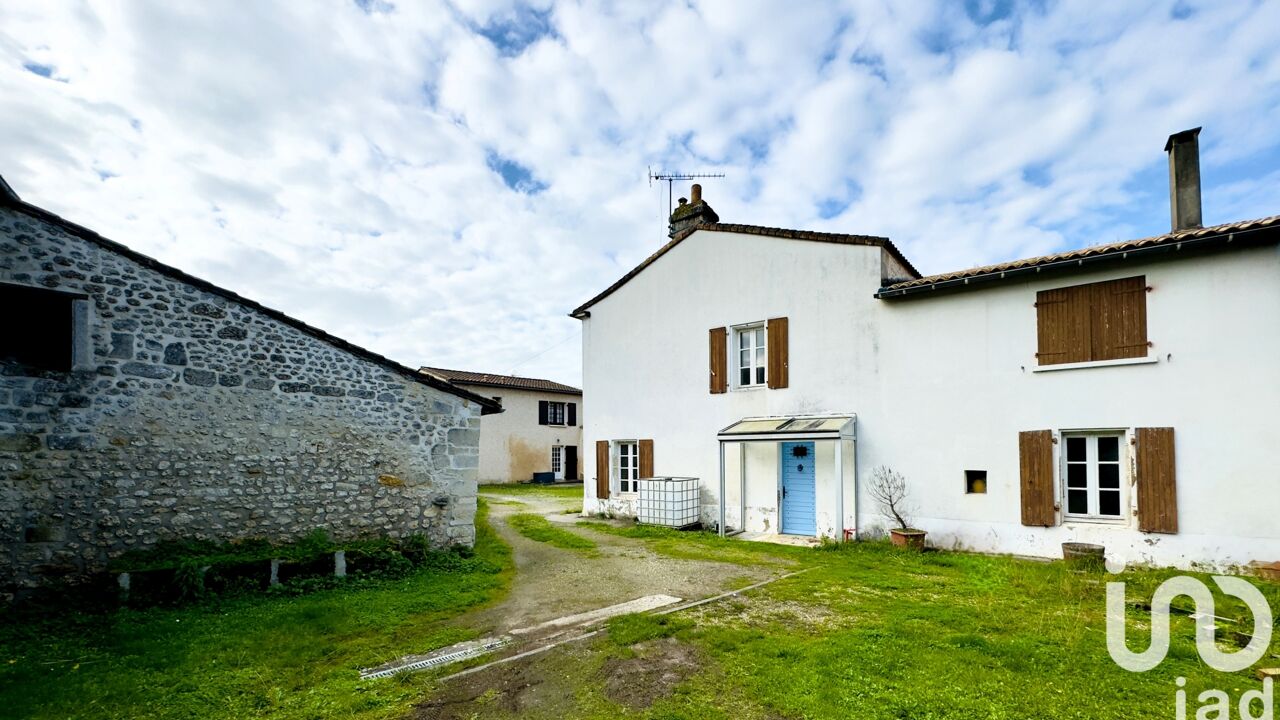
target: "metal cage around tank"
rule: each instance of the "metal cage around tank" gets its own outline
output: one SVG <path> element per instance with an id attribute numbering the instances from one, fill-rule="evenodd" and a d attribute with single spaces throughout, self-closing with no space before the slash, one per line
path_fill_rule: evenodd
<path id="1" fill-rule="evenodd" d="M 685 477 L 659 477 L 657 478 L 643 478 L 638 481 L 639 493 L 637 508 L 637 521 L 642 524 L 679 528 L 687 527 L 699 523 L 700 517 L 699 478 Z"/>

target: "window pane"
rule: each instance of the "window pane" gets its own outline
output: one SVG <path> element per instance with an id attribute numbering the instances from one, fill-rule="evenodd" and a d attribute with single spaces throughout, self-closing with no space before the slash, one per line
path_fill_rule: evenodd
<path id="1" fill-rule="evenodd" d="M 762 367 L 766 365 L 765 351 L 766 350 L 762 347 L 756 349 L 755 354 L 755 365 Z"/>
<path id="2" fill-rule="evenodd" d="M 1099 493 L 1099 511 L 1100 515 L 1115 516 L 1120 516 L 1120 495 L 1119 491 L 1110 491 L 1104 490 Z"/>
<path id="3" fill-rule="evenodd" d="M 744 367 L 740 372 L 740 376 L 739 385 L 751 385 L 751 371 L 749 367 Z"/>
<path id="4" fill-rule="evenodd" d="M 750 343 L 750 334 L 747 332 L 740 332 L 738 336 L 739 340 L 739 345 L 740 349 L 745 349 L 749 347 Z"/>
<path id="5" fill-rule="evenodd" d="M 1108 437 L 1098 437 L 1098 461 L 1118 461 L 1118 457 L 1119 438 L 1113 436 Z"/>
<path id="6" fill-rule="evenodd" d="M 1070 461 L 1085 461 L 1086 457 L 1086 438 L 1082 437 L 1070 437 L 1066 439 L 1067 453 L 1067 459 Z"/>
<path id="7" fill-rule="evenodd" d="M 1068 512 L 1074 514 L 1087 514 L 1087 491 L 1083 490 L 1068 490 Z"/>
<path id="8" fill-rule="evenodd" d="M 764 367 L 756 367 L 756 384 L 764 384 L 766 380 L 765 375 L 765 371 L 766 371 Z"/>
<path id="9" fill-rule="evenodd" d="M 754 334 L 755 336 L 755 345 L 758 347 L 763 347 L 765 343 L 765 331 L 762 329 L 756 329 Z"/>
<path id="10" fill-rule="evenodd" d="M 744 350 L 740 352 L 740 367 L 749 367 L 751 363 L 751 350 Z"/>
<path id="11" fill-rule="evenodd" d="M 1110 463 L 1102 463 L 1098 465 L 1098 472 L 1099 488 L 1117 489 L 1120 487 L 1119 472 L 1119 465 Z"/>
<path id="12" fill-rule="evenodd" d="M 1087 466 L 1083 464 L 1072 463 L 1067 465 L 1067 486 L 1073 488 L 1085 488 L 1087 485 Z"/>

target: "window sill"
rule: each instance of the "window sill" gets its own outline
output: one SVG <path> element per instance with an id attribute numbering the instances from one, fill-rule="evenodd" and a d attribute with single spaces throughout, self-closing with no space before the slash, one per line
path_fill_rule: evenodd
<path id="1" fill-rule="evenodd" d="M 731 389 L 735 392 L 748 392 L 768 389 L 766 384 L 753 384 L 755 385 L 739 386 L 735 386 Z"/>
<path id="2" fill-rule="evenodd" d="M 1119 366 L 1153 364 L 1159 362 L 1158 357 L 1144 357 L 1140 358 L 1130 358 L 1110 360 L 1055 364 L 1055 365 L 1036 366 L 1031 369 L 1033 373 L 1051 372 L 1056 371 Z"/>
<path id="3" fill-rule="evenodd" d="M 1122 517 L 1102 517 L 1080 516 L 1065 516 L 1062 523 L 1064 525 L 1078 524 L 1093 525 L 1102 525 L 1120 527 L 1125 527 L 1129 525 L 1128 520 Z"/>

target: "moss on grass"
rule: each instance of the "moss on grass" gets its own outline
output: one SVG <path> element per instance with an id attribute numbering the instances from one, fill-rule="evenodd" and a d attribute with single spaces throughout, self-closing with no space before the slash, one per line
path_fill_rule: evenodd
<path id="1" fill-rule="evenodd" d="M 510 526 L 522 535 L 532 540 L 549 544 L 556 547 L 580 551 L 593 552 L 598 548 L 595 542 L 578 534 L 568 531 L 554 525 L 543 516 L 530 513 L 520 513 L 508 517 L 507 521 Z"/>

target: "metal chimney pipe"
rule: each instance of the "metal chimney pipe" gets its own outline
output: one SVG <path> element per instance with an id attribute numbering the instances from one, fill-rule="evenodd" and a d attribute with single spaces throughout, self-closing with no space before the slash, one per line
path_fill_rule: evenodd
<path id="1" fill-rule="evenodd" d="M 1165 149 L 1169 157 L 1170 192 L 1172 231 L 1177 231 L 1202 227 L 1201 189 L 1198 144 L 1198 136 L 1202 128 L 1198 127 L 1171 135 L 1168 139 Z"/>

